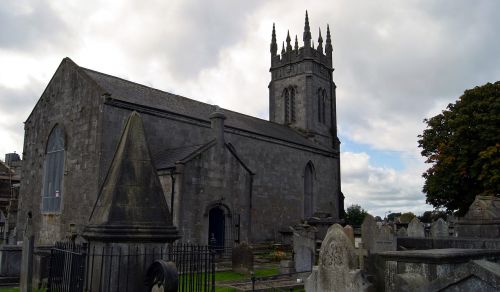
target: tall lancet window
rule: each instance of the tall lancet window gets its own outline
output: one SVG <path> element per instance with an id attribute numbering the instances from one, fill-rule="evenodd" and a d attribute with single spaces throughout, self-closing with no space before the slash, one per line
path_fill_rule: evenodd
<path id="1" fill-rule="evenodd" d="M 312 163 L 313 162 L 309 162 L 306 166 L 305 168 L 304 175 L 304 218 L 308 218 L 313 216 L 314 203 L 313 192 L 314 170 Z"/>
<path id="2" fill-rule="evenodd" d="M 318 104 L 318 121 L 321 123 L 326 123 L 326 90 L 322 89 L 319 89 L 318 92 L 317 96 Z"/>
<path id="3" fill-rule="evenodd" d="M 56 125 L 51 132 L 48 138 L 44 167 L 43 187 L 42 196 L 42 212 L 60 212 L 61 198 L 63 194 L 63 182 L 62 184 L 64 169 L 64 155 L 65 149 L 64 132 L 61 126 Z"/>
<path id="4" fill-rule="evenodd" d="M 295 122 L 295 90 L 292 86 L 288 88 L 284 89 L 283 93 L 285 106 L 284 108 L 285 112 L 285 123 L 290 123 Z"/>

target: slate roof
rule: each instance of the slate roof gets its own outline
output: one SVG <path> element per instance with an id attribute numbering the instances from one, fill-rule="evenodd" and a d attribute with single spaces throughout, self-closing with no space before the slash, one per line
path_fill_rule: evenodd
<path id="1" fill-rule="evenodd" d="M 199 119 L 205 120 L 209 123 L 209 116 L 214 110 L 214 106 L 184 97 L 159 90 L 89 69 L 80 67 L 83 71 L 113 98 L 137 104 L 155 108 Z M 225 121 L 225 126 L 234 128 L 301 145 L 328 151 L 332 150 L 312 142 L 294 130 L 282 125 L 265 120 L 232 111 L 225 109 L 221 109 L 227 118 Z"/>
<path id="2" fill-rule="evenodd" d="M 158 152 L 152 155 L 155 162 L 156 169 L 166 169 L 174 167 L 176 162 L 180 161 L 181 162 L 188 158 L 191 154 L 199 152 L 206 146 L 213 142 L 209 142 L 209 143 L 184 147 L 170 149 L 166 149 Z"/>

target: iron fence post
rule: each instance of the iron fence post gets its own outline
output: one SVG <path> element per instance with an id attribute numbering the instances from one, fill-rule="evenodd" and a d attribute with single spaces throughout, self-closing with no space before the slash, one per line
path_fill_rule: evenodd
<path id="1" fill-rule="evenodd" d="M 256 279 L 255 274 L 252 270 L 251 274 L 252 288 L 252 292 L 256 291 L 255 290 L 255 285 Z"/>
<path id="2" fill-rule="evenodd" d="M 50 292 L 51 290 L 52 280 L 52 276 L 53 270 L 52 272 L 53 266 L 53 262 L 54 256 L 53 252 L 54 252 L 52 248 L 51 249 L 49 263 L 49 274 L 47 288 L 47 292 Z"/>

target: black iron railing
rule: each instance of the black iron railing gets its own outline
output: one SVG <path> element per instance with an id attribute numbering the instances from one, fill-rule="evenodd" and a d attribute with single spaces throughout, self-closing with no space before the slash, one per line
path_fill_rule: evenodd
<path id="1" fill-rule="evenodd" d="M 85 261 L 87 249 L 85 245 L 78 245 L 71 242 L 58 242 L 51 250 L 51 255 L 49 263 L 49 268 L 48 291 L 73 292 L 79 292 L 83 291 L 85 275 Z"/>
<path id="2" fill-rule="evenodd" d="M 111 246 L 94 246 L 90 247 L 68 243 L 59 243 L 51 250 L 51 255 L 49 272 L 48 291 L 73 291 L 77 292 L 84 291 L 134 291 L 137 283 L 143 284 L 146 272 L 151 264 L 159 259 L 174 263 L 178 272 L 178 291 L 215 291 L 215 250 L 207 246 L 201 246 L 186 244 L 171 244 L 153 247 L 146 247 L 142 245 L 127 244 Z"/>

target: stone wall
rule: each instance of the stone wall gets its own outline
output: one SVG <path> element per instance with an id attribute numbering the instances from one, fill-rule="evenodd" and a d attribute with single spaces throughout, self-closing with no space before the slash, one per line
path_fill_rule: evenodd
<path id="1" fill-rule="evenodd" d="M 81 229 L 87 220 L 98 192 L 98 186 L 97 179 L 99 155 L 99 134 L 102 93 L 97 90 L 87 78 L 75 69 L 75 65 L 70 59 L 64 59 L 25 124 L 25 134 L 23 158 L 24 162 L 19 202 L 18 226 L 24 226 L 26 215 L 29 210 L 33 213 L 36 244 L 50 244 L 65 236 L 69 229 L 69 224 L 76 224 L 77 231 Z M 65 134 L 65 159 L 62 200 L 60 212 L 41 214 L 41 202 L 44 166 L 46 144 L 49 134 L 56 124 L 63 127 Z M 17 233 L 22 237 L 22 232 Z"/>
<path id="2" fill-rule="evenodd" d="M 315 211 L 331 214 L 334 218 L 338 218 L 338 189 L 338 159 L 330 153 L 319 150 L 315 150 L 294 144 L 232 129 L 226 128 L 225 139 L 227 143 L 231 143 L 241 159 L 254 174 L 252 188 L 252 229 L 260 231 L 253 234 L 253 239 L 258 241 L 275 239 L 280 228 L 285 228 L 300 221 L 303 215 L 304 170 L 310 160 L 314 166 L 314 201 Z M 196 145 L 200 145 L 213 139 L 214 135 L 212 130 L 207 122 L 193 120 L 189 123 L 175 118 L 156 116 L 141 112 L 149 145 L 152 153 L 165 149 Z M 102 150 L 101 169 L 107 169 L 119 139 L 119 134 L 130 111 L 116 106 L 106 105 L 103 124 L 104 132 L 102 142 Z M 210 160 L 204 163 L 214 169 L 219 167 L 216 161 Z M 202 182 L 210 184 L 210 179 L 206 178 Z M 187 172 L 185 176 L 197 175 Z M 184 195 L 188 194 L 186 190 L 181 190 Z M 101 173 L 100 180 L 106 174 Z M 268 224 L 270 219 L 274 224 Z M 197 205 L 200 210 L 204 207 Z M 225 175 L 234 175 L 229 172 Z M 168 189 L 165 183 L 164 189 Z"/>

